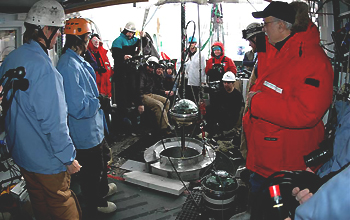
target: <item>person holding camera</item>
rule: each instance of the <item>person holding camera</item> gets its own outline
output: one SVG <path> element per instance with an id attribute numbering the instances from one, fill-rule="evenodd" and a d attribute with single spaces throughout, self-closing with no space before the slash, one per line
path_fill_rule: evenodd
<path id="1" fill-rule="evenodd" d="M 95 72 L 89 63 L 84 60 L 83 55 L 87 50 L 91 32 L 90 24 L 85 18 L 74 18 L 67 21 L 65 28 L 66 42 L 63 49 L 63 53 L 57 65 L 57 68 L 63 77 L 64 87 L 68 108 L 68 122 L 70 130 L 70 135 L 77 149 L 77 156 L 82 166 L 79 177 L 81 189 L 86 200 L 86 213 L 83 213 L 90 219 L 96 219 L 97 212 L 108 213 L 114 212 L 117 208 L 115 204 L 106 200 L 106 197 L 116 193 L 118 187 L 113 183 L 108 184 L 107 177 L 107 163 L 110 158 L 108 145 L 105 139 L 104 132 L 103 110 L 101 108 L 97 86 L 94 77 Z"/>
<path id="2" fill-rule="evenodd" d="M 239 120 L 240 113 L 244 105 L 243 97 L 241 93 L 234 87 L 234 83 L 236 80 L 235 74 L 229 71 L 224 74 L 222 78 L 223 86 L 217 93 L 217 98 L 212 101 L 209 106 L 207 106 L 205 118 L 207 124 L 205 128 L 208 133 L 209 138 L 210 137 L 216 134 L 220 134 L 224 131 L 231 130 L 236 125 L 238 118 Z"/>
<path id="3" fill-rule="evenodd" d="M 322 220 L 337 219 L 341 220 L 350 219 L 350 214 L 349 210 L 350 206 L 350 168 L 349 163 L 341 169 L 333 174 L 331 172 L 332 177 L 325 183 L 321 186 L 315 194 L 310 193 L 309 189 L 304 189 L 302 190 L 296 187 L 292 190 L 292 194 L 295 198 L 300 204 L 297 208 L 295 212 L 294 220 L 302 220 L 313 219 Z M 291 218 L 287 218 L 284 220 L 291 220 Z"/>
<path id="4" fill-rule="evenodd" d="M 135 23 L 131 22 L 127 22 L 123 30 L 117 38 L 113 41 L 111 50 L 114 61 L 114 74 L 112 78 L 112 101 L 117 104 L 118 114 L 118 118 L 123 120 L 128 117 L 128 108 L 133 106 L 137 95 L 136 93 L 137 89 L 139 76 L 134 64 L 133 63 L 137 57 L 141 47 L 141 39 L 135 36 L 136 31 L 137 31 Z M 146 46 L 149 42 L 145 32 L 141 31 L 140 35 L 142 38 L 142 46 Z"/>

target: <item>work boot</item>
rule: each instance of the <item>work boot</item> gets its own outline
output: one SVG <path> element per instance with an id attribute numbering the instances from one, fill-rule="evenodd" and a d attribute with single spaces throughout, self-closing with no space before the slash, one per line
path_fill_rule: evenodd
<path id="1" fill-rule="evenodd" d="M 108 197 L 116 193 L 117 191 L 117 185 L 114 183 L 109 183 L 108 185 L 109 189 L 108 193 L 102 198 L 104 198 Z"/>
<path id="2" fill-rule="evenodd" d="M 97 209 L 98 211 L 106 214 L 111 213 L 115 211 L 116 211 L 117 207 L 114 203 L 107 201 L 107 207 L 97 207 Z"/>

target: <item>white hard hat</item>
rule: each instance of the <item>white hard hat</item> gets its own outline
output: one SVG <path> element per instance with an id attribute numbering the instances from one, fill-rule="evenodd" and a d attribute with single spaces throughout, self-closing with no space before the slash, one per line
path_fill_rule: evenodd
<path id="1" fill-rule="evenodd" d="M 124 30 L 125 29 L 128 31 L 132 32 L 136 32 L 136 27 L 134 23 L 132 22 L 128 22 L 125 26 Z"/>
<path id="2" fill-rule="evenodd" d="M 226 72 L 223 76 L 222 81 L 225 81 L 232 82 L 236 81 L 236 77 L 235 77 L 234 73 L 233 73 L 230 71 Z"/>
<path id="3" fill-rule="evenodd" d="M 255 22 L 250 24 L 249 24 L 246 29 L 246 30 L 241 31 L 243 32 L 243 38 L 248 40 L 249 39 L 260 33 L 263 33 L 263 30 L 262 32 L 263 25 L 259 23 Z"/>
<path id="4" fill-rule="evenodd" d="M 35 25 L 45 26 L 64 27 L 65 21 L 65 15 L 64 10 L 61 4 L 54 0 L 41 0 L 37 2 L 30 8 L 30 9 L 24 22 Z"/>
<path id="5" fill-rule="evenodd" d="M 153 56 L 151 56 L 147 59 L 146 64 L 146 65 L 151 66 L 149 67 L 155 68 L 159 65 L 159 61 L 157 57 Z"/>

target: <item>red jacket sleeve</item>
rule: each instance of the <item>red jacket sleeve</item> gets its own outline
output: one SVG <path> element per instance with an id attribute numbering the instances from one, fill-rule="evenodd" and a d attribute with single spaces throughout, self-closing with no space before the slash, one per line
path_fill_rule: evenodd
<path id="1" fill-rule="evenodd" d="M 233 59 L 227 58 L 228 60 L 228 71 L 230 71 L 234 73 L 235 75 L 237 73 L 237 69 L 235 63 L 231 60 Z"/>

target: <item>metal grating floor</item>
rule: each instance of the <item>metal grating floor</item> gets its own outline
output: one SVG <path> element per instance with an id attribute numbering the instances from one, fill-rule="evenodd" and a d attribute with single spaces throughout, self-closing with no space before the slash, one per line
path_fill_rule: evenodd
<path id="1" fill-rule="evenodd" d="M 234 215 L 242 212 L 246 211 L 247 201 L 246 202 L 247 196 L 247 190 L 245 187 L 241 187 L 238 191 L 235 199 L 230 209 L 223 212 L 215 211 L 210 210 L 206 209 L 202 196 L 201 191 L 197 190 L 192 191 L 192 195 L 197 204 L 199 204 L 199 209 L 197 206 L 192 200 L 192 196 L 188 195 L 186 200 L 182 207 L 181 211 L 178 214 L 176 220 L 227 220 Z"/>

